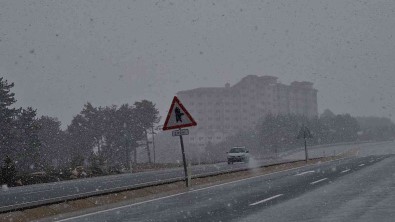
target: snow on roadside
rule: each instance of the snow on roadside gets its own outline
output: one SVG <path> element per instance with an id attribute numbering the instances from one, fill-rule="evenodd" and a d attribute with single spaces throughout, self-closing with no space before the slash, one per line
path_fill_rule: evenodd
<path id="1" fill-rule="evenodd" d="M 10 188 L 6 185 L 8 184 L 3 184 L 1 188 L 2 191 L 8 191 L 9 189 Z"/>

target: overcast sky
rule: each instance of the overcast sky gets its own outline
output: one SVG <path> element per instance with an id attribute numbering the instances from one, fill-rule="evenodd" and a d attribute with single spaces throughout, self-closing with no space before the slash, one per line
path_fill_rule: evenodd
<path id="1" fill-rule="evenodd" d="M 279 77 L 280 81 L 287 84 L 293 81 L 312 81 L 318 90 L 319 111 L 329 108 L 336 113 L 350 113 L 354 115 L 374 115 L 390 117 L 395 111 L 395 22 L 395 0 L 363 0 L 347 1 L 343 0 L 235 1 L 228 0 L 214 1 L 125 0 L 121 1 L 95 0 L 42 1 L 0 0 L 0 75 L 16 84 L 14 91 L 20 107 L 32 106 L 37 109 L 39 114 L 58 117 L 66 127 L 87 101 L 96 106 L 129 103 L 143 99 L 151 100 L 158 105 L 162 115 L 165 115 L 172 98 L 177 91 L 205 86 L 223 86 L 227 82 L 234 84 L 247 75 L 271 75 Z"/>

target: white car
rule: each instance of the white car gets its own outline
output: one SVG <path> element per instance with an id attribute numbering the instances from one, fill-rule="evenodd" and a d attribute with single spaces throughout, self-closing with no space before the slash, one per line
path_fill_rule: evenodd
<path id="1" fill-rule="evenodd" d="M 248 163 L 250 158 L 250 155 L 248 150 L 244 147 L 234 147 L 228 152 L 227 153 L 227 160 L 228 164 L 232 164 L 235 162 L 241 162 Z"/>

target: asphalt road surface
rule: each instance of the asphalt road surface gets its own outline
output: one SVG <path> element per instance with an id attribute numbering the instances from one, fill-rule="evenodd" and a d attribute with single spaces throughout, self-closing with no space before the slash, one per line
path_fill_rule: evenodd
<path id="1" fill-rule="evenodd" d="M 16 209 L 22 206 L 30 206 L 42 203 L 65 199 L 79 195 L 86 196 L 98 192 L 109 190 L 116 188 L 137 187 L 152 183 L 179 178 L 184 178 L 184 173 L 183 168 L 173 168 L 164 170 L 138 173 L 117 175 L 83 179 L 74 180 L 59 182 L 33 185 L 29 186 L 15 187 L 4 190 L 0 189 L 0 212 L 12 209 Z M 255 161 L 252 165 L 240 163 L 241 164 L 236 163 L 231 165 L 224 163 L 196 166 L 191 167 L 191 175 L 197 175 L 211 173 L 215 172 L 249 168 L 261 165 L 269 164 L 276 161 L 263 160 L 261 161 Z"/>
<path id="2" fill-rule="evenodd" d="M 10 188 L 5 190 L 0 189 L 0 212 L 28 206 L 33 206 L 45 203 L 53 202 L 75 197 L 86 196 L 99 192 L 103 192 L 109 190 L 143 186 L 147 184 L 184 177 L 184 173 L 182 168 L 169 169 L 158 171 L 118 175 L 83 179 L 27 186 Z M 191 174 L 196 175 L 240 169 L 252 168 L 273 163 L 302 159 L 304 158 L 304 151 L 300 150 L 283 154 L 280 159 L 252 161 L 248 164 L 239 163 L 241 164 L 228 165 L 225 163 L 195 166 L 191 167 Z M 358 145 L 352 144 L 350 145 L 339 145 L 327 147 L 313 147 L 309 148 L 310 157 L 328 156 L 331 154 L 339 154 L 348 150 L 357 147 L 361 149 L 366 148 L 368 154 L 373 144 L 360 144 Z M 384 153 L 389 151 L 395 143 L 378 143 L 374 146 L 380 146 L 387 149 Z"/>
<path id="3" fill-rule="evenodd" d="M 204 188 L 192 190 L 182 193 L 150 200 L 138 203 L 133 203 L 115 207 L 110 206 L 106 209 L 81 212 L 70 215 L 66 218 L 58 217 L 57 221 L 393 221 L 395 214 L 395 195 L 394 191 L 395 185 L 395 155 L 374 155 L 370 156 L 343 159 L 255 177 Z"/>

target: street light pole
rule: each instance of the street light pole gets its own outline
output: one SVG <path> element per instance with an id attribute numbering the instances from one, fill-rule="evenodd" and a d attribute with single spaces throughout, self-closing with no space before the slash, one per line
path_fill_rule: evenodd
<path id="1" fill-rule="evenodd" d="M 308 162 L 308 158 L 307 143 L 307 139 L 308 138 L 304 137 L 304 141 L 305 153 L 305 160 L 306 164 Z"/>
<path id="2" fill-rule="evenodd" d="M 154 163 L 156 163 L 156 155 L 155 140 L 154 135 L 156 134 L 154 130 L 154 127 L 152 125 L 152 137 L 153 151 L 154 159 Z M 162 125 L 158 125 L 155 129 L 155 130 L 159 130 L 164 126 Z"/>
<path id="3" fill-rule="evenodd" d="M 155 165 L 156 161 L 156 156 L 155 145 L 155 141 L 154 136 L 155 138 L 154 133 L 155 135 L 154 128 L 152 125 L 152 136 L 153 150 L 153 161 Z"/>
<path id="4" fill-rule="evenodd" d="M 126 161 L 125 168 L 128 168 L 129 171 L 132 172 L 132 166 L 131 153 L 130 149 L 131 145 L 132 136 L 130 132 L 127 127 L 127 125 L 128 124 L 124 123 L 124 135 L 125 145 L 126 157 Z"/>

